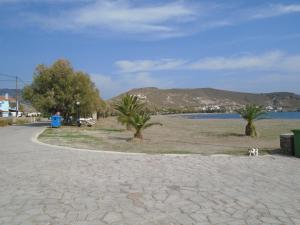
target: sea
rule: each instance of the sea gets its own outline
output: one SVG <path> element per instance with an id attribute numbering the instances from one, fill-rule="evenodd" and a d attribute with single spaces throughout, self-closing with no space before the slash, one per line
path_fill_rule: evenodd
<path id="1" fill-rule="evenodd" d="M 195 113 L 193 114 L 185 114 L 181 116 L 188 119 L 239 119 L 241 118 L 239 114 L 233 113 Z M 262 115 L 261 119 L 272 119 L 279 120 L 283 119 L 290 120 L 300 120 L 300 112 L 268 112 L 263 116 Z"/>

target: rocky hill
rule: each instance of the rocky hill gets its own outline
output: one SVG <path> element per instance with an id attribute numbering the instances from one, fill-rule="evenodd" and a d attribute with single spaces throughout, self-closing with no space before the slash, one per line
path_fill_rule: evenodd
<path id="1" fill-rule="evenodd" d="M 127 93 L 139 96 L 140 99 L 147 103 L 148 107 L 153 111 L 170 112 L 180 112 L 225 111 L 229 112 L 247 104 L 256 104 L 265 106 L 270 110 L 275 110 L 294 111 L 300 109 L 300 96 L 293 93 L 284 92 L 268 93 L 263 93 L 259 94 L 228 91 L 209 88 L 185 89 L 160 89 L 152 87 L 148 88 L 134 89 L 125 93 Z M 124 93 L 116 97 L 115 97 L 110 100 L 112 102 L 119 100 Z"/>

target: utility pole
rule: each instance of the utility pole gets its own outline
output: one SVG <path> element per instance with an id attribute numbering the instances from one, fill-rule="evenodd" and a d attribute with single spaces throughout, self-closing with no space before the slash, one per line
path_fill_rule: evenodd
<path id="1" fill-rule="evenodd" d="M 16 117 L 18 117 L 18 110 L 19 106 L 18 101 L 18 76 L 16 76 Z"/>

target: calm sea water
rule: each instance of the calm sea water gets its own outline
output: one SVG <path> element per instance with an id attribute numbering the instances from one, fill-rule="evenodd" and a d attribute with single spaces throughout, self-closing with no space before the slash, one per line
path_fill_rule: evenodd
<path id="1" fill-rule="evenodd" d="M 181 115 L 185 118 L 192 119 L 239 119 L 241 118 L 239 114 L 237 114 L 231 113 L 233 114 L 227 113 L 197 113 L 193 114 Z M 300 112 L 268 112 L 267 114 L 262 117 L 265 119 L 281 119 L 296 120 L 300 120 Z"/>

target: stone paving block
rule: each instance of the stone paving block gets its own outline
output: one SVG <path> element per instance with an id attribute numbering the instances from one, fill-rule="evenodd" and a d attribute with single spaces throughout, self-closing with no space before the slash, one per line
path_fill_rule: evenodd
<path id="1" fill-rule="evenodd" d="M 109 224 L 115 222 L 123 221 L 122 220 L 122 215 L 118 213 L 114 212 L 109 212 L 104 216 L 103 221 Z"/>
<path id="2" fill-rule="evenodd" d="M 175 225 L 206 224 L 229 225 L 292 224 L 300 224 L 300 175 L 299 159 L 277 156 L 244 157 L 206 156 L 195 155 L 183 156 L 153 155 L 136 155 L 116 154 L 70 150 L 39 145 L 30 141 L 31 135 L 42 129 L 34 127 L 8 127 L 0 130 L 1 143 L 0 154 L 0 225 L 109 225 Z"/>
<path id="3" fill-rule="evenodd" d="M 295 225 L 296 225 L 300 224 L 300 219 L 291 217 L 291 219 Z"/>

